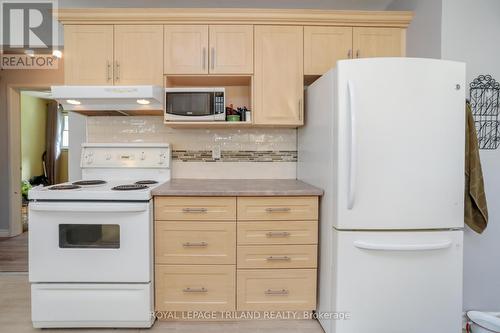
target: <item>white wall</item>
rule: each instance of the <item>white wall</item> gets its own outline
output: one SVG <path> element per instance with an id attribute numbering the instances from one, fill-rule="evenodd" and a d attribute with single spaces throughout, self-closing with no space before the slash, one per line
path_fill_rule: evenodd
<path id="1" fill-rule="evenodd" d="M 500 82 L 500 0 L 443 0 L 442 33 L 442 58 L 463 61 L 467 64 L 467 79 L 468 83 L 480 74 L 491 74 L 496 80 Z M 483 234 L 477 235 L 469 229 L 465 232 L 464 259 L 464 310 L 475 309 L 500 311 L 500 161 L 500 149 L 490 151 L 481 149 L 481 158 L 485 180 L 486 193 L 490 218 L 488 227 Z"/>
<path id="2" fill-rule="evenodd" d="M 437 58 L 441 58 L 441 28 L 442 0 L 396 0 L 387 6 L 387 10 L 409 10 L 413 11 L 415 15 L 407 30 L 407 56 L 410 57 Z"/>

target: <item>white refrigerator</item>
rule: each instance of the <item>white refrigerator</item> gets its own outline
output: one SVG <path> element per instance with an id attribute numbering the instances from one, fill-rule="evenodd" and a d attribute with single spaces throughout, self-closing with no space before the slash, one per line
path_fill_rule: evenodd
<path id="1" fill-rule="evenodd" d="M 465 64 L 457 62 L 429 59 L 403 58 L 372 58 L 339 61 L 336 66 L 308 87 L 306 91 L 306 125 L 298 131 L 298 178 L 325 190 L 320 205 L 320 234 L 318 300 L 317 316 L 326 333 L 382 332 L 387 333 L 460 333 L 462 323 L 462 271 L 464 204 L 465 85 Z"/>

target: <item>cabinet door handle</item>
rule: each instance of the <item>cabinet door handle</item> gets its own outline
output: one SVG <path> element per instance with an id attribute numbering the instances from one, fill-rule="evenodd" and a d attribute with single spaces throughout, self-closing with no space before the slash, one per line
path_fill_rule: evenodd
<path id="1" fill-rule="evenodd" d="M 208 243 L 204 241 L 200 242 L 193 243 L 191 242 L 186 242 L 182 244 L 184 248 L 185 247 L 207 247 L 208 245 Z"/>
<path id="2" fill-rule="evenodd" d="M 359 48 L 356 52 L 356 58 L 359 58 L 360 56 L 360 52 Z"/>
<path id="3" fill-rule="evenodd" d="M 211 48 L 211 54 L 210 58 L 211 64 L 211 69 L 214 69 L 215 63 L 215 48 Z"/>
<path id="4" fill-rule="evenodd" d="M 292 209 L 288 207 L 278 207 L 274 208 L 268 207 L 270 208 L 266 208 L 266 212 L 270 213 L 277 212 L 288 212 Z"/>
<path id="5" fill-rule="evenodd" d="M 264 293 L 266 294 L 264 295 L 271 295 L 282 296 L 290 294 L 288 293 L 290 292 L 286 289 L 275 290 L 271 289 L 267 289 Z"/>
<path id="6" fill-rule="evenodd" d="M 111 62 L 108 60 L 107 59 L 106 70 L 107 82 L 111 81 L 112 80 L 111 69 Z"/>
<path id="7" fill-rule="evenodd" d="M 119 81 L 120 77 L 120 65 L 118 61 L 116 61 L 116 66 L 115 64 L 116 68 L 115 79 L 117 81 Z"/>
<path id="8" fill-rule="evenodd" d="M 299 98 L 299 120 L 302 121 L 303 113 L 303 105 L 302 98 Z"/>
<path id="9" fill-rule="evenodd" d="M 352 58 L 352 51 L 353 50 L 349 49 L 347 54 L 347 58 L 350 59 Z"/>
<path id="10" fill-rule="evenodd" d="M 183 292 L 192 293 L 204 293 L 208 292 L 208 289 L 203 287 L 199 288 L 192 288 L 188 287 L 183 289 Z"/>
<path id="11" fill-rule="evenodd" d="M 204 47 L 202 51 L 202 69 L 205 70 L 206 66 L 206 48 Z"/>
<path id="12" fill-rule="evenodd" d="M 285 231 L 281 232 L 267 232 L 266 235 L 268 238 L 279 237 L 289 237 L 290 235 L 290 233 Z"/>
<path id="13" fill-rule="evenodd" d="M 291 259 L 290 257 L 286 256 L 270 256 L 266 258 L 266 260 L 271 261 L 290 261 Z"/>
<path id="14" fill-rule="evenodd" d="M 184 208 L 181 210 L 185 213 L 205 213 L 209 210 L 206 208 Z"/>

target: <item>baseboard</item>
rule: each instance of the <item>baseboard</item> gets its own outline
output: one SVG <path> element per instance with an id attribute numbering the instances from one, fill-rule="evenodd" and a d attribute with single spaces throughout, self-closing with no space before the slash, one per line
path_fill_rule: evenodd
<path id="1" fill-rule="evenodd" d="M 10 233 L 9 229 L 0 229 L 0 237 L 10 237 Z"/>

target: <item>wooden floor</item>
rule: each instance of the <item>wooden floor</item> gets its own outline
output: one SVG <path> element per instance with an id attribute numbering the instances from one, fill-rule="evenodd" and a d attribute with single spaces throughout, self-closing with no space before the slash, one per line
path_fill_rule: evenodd
<path id="1" fill-rule="evenodd" d="M 24 233 L 18 236 L 9 238 L 0 238 L 0 272 L 28 272 L 28 232 L 24 232 Z"/>
<path id="2" fill-rule="evenodd" d="M 81 333 L 144 333 L 149 332 L 154 333 L 158 332 L 171 333 L 324 333 L 318 322 L 313 320 L 287 320 L 216 322 L 156 322 L 151 329 L 42 329 L 34 329 L 31 324 L 30 303 L 30 291 L 27 273 L 0 273 L 0 332 L 3 333 L 66 333 L 70 332 Z"/>

